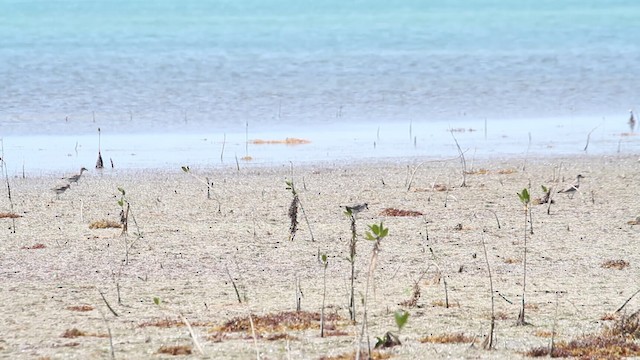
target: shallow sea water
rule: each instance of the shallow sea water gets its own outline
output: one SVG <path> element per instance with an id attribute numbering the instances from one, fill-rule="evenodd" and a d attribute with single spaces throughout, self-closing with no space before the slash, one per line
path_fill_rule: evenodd
<path id="1" fill-rule="evenodd" d="M 448 129 L 476 129 L 456 134 L 462 148 L 482 156 L 506 156 L 534 151 L 542 155 L 582 153 L 587 134 L 593 129 L 590 148 L 593 153 L 639 152 L 635 136 L 625 136 L 630 109 L 640 105 L 634 79 L 640 78 L 639 3 L 631 0 L 541 1 L 403 1 L 401 5 L 380 1 L 213 1 L 40 1 L 0 1 L 0 132 L 9 166 L 37 171 L 73 168 L 94 163 L 97 152 L 97 127 L 102 128 L 102 150 L 121 166 L 163 167 L 185 162 L 204 164 L 235 163 L 235 156 L 253 156 L 253 163 L 287 164 L 291 161 L 336 161 L 374 158 L 449 157 L 458 153 Z M 267 146 L 246 148 L 247 126 L 249 139 L 307 138 L 313 143 L 297 147 Z M 220 160 L 223 142 L 226 155 Z"/>

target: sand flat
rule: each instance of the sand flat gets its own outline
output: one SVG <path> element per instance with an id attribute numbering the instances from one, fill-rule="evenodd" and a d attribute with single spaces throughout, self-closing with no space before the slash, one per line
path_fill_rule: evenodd
<path id="1" fill-rule="evenodd" d="M 234 317 L 295 310 L 295 284 L 298 277 L 303 291 L 302 310 L 320 311 L 322 300 L 322 267 L 317 261 L 318 252 L 328 254 L 326 312 L 348 318 L 349 266 L 348 260 L 349 222 L 340 206 L 367 202 L 370 209 L 357 215 L 357 233 L 362 236 L 369 225 L 383 221 L 390 234 L 383 241 L 375 272 L 375 291 L 369 297 L 369 334 L 373 338 L 395 330 L 393 311 L 405 308 L 410 314 L 408 325 L 398 334 L 404 344 L 386 351 L 395 358 L 512 358 L 533 347 L 546 346 L 550 339 L 539 335 L 551 331 L 555 320 L 558 340 L 568 340 L 585 333 L 599 332 L 607 323 L 601 317 L 614 311 L 640 287 L 640 253 L 638 246 L 640 227 L 626 224 L 640 215 L 637 199 L 640 189 L 638 157 L 584 157 L 528 160 L 524 172 L 522 159 L 476 161 L 473 170 L 487 170 L 467 175 L 467 187 L 461 187 L 461 169 L 458 161 L 426 161 L 417 168 L 409 191 L 406 185 L 419 160 L 392 163 L 324 164 L 293 168 L 293 178 L 315 238 L 314 242 L 301 212 L 295 241 L 288 241 L 290 194 L 284 182 L 292 177 L 290 167 L 266 168 L 246 165 L 241 169 L 191 169 L 194 174 L 212 179 L 216 199 L 207 199 L 206 186 L 179 170 L 132 171 L 92 170 L 58 199 L 51 189 L 60 179 L 48 177 L 10 178 L 15 212 L 24 216 L 16 220 L 16 234 L 10 233 L 11 219 L 2 219 L 0 314 L 0 356 L 14 358 L 109 358 L 110 348 L 106 320 L 111 331 L 116 358 L 168 358 L 157 353 L 163 345 L 193 345 L 187 328 L 181 325 L 181 314 L 191 323 L 205 356 L 193 349 L 193 357 L 255 359 L 255 347 L 249 333 L 215 340 L 215 327 Z M 289 331 L 291 340 L 258 340 L 258 349 L 263 358 L 316 358 L 353 351 L 362 316 L 362 306 L 358 306 L 358 325 L 335 324 L 348 335 L 319 338 L 319 330 Z M 573 198 L 555 193 L 550 216 L 545 205 L 532 205 L 533 233 L 528 241 L 526 315 L 532 326 L 515 326 L 522 294 L 524 213 L 516 193 L 531 185 L 532 197 L 541 197 L 540 184 L 559 190 L 572 182 L 578 173 L 585 175 L 580 190 Z M 137 227 L 130 221 L 126 240 L 119 229 L 89 229 L 90 222 L 103 219 L 119 221 L 118 187 L 123 187 L 143 238 L 136 240 Z M 481 242 L 484 235 L 497 296 L 497 350 L 489 352 L 479 348 L 489 328 L 491 294 Z M 364 290 L 372 243 L 359 238 L 356 262 L 358 305 Z M 476 338 L 475 344 L 440 345 L 418 342 L 423 336 L 460 333 Z M 425 243 L 427 233 L 449 287 L 450 308 L 443 308 L 444 289 Z M 420 211 L 424 217 L 386 217 L 378 215 L 386 208 Z M 413 309 L 397 305 L 410 298 L 412 286 L 420 278 L 421 296 Z M 601 267 L 607 260 L 624 260 L 630 265 L 621 270 Z M 247 302 L 239 305 L 227 272 L 234 278 Z M 10 209 L 6 194 L 0 194 L 0 212 Z M 85 336 L 66 338 L 64 332 L 78 328 Z M 165 320 L 177 322 L 169 327 L 147 326 Z M 135 242 L 125 265 L 125 243 Z M 102 299 L 100 291 L 119 316 L 113 316 Z M 631 310 L 640 307 L 636 298 L 626 306 Z M 74 307 L 88 305 L 89 311 L 74 311 Z M 435 185 L 449 188 L 445 191 L 435 190 Z"/>

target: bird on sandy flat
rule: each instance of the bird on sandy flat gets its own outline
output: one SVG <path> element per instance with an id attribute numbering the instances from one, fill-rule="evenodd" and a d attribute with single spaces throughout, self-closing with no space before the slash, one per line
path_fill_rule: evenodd
<path id="1" fill-rule="evenodd" d="M 563 190 L 559 191 L 558 192 L 558 193 L 562 193 L 569 194 L 571 199 L 575 193 L 579 190 L 580 183 L 580 179 L 584 178 L 584 176 L 580 174 L 576 176 L 576 183 L 570 186 Z"/>
<path id="2" fill-rule="evenodd" d="M 56 194 L 57 198 L 59 198 L 59 195 L 63 194 L 65 191 L 69 189 L 71 185 L 69 184 L 65 184 L 67 185 L 63 185 L 52 188 L 52 189 Z"/>
<path id="3" fill-rule="evenodd" d="M 366 203 L 362 203 L 364 204 L 360 204 L 351 206 L 345 206 L 345 209 L 348 211 L 346 212 L 350 212 L 354 215 L 362 211 L 367 210 L 368 210 L 368 204 Z"/>
<path id="4" fill-rule="evenodd" d="M 629 110 L 630 114 L 630 119 L 629 117 L 628 123 L 632 132 L 633 132 L 636 124 L 636 121 L 634 115 L 633 110 Z"/>
<path id="5" fill-rule="evenodd" d="M 77 183 L 81 177 L 84 171 L 89 171 L 84 167 L 82 167 L 79 174 L 76 174 L 72 176 L 64 178 L 62 178 L 66 180 L 70 183 Z"/>

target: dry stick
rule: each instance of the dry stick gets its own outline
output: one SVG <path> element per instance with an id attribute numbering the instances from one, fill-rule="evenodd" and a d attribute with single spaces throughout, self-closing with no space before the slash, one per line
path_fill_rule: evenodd
<path id="1" fill-rule="evenodd" d="M 221 163 L 223 162 L 223 158 L 224 152 L 226 141 L 226 133 L 224 133 L 223 137 L 223 141 L 220 157 Z"/>
<path id="2" fill-rule="evenodd" d="M 214 191 L 212 186 L 209 182 L 209 181 L 208 177 L 204 179 L 201 178 L 192 173 L 189 167 L 190 166 L 182 166 L 181 169 L 186 173 L 193 177 L 195 179 L 207 186 L 207 195 L 210 200 L 210 194 L 213 193 L 214 195 L 214 199 L 218 204 L 218 212 L 221 212 L 221 203 L 218 194 Z M 236 159 L 237 161 L 237 156 Z"/>
<path id="3" fill-rule="evenodd" d="M 112 335 L 110 327 L 106 318 L 104 315 L 104 314 L 100 308 L 98 308 L 99 313 L 100 313 L 103 320 L 107 328 L 109 337 L 110 351 L 110 355 L 112 360 L 115 360 L 115 355 L 113 343 Z"/>
<path id="4" fill-rule="evenodd" d="M 618 142 L 617 151 L 618 155 L 620 153 L 621 149 L 621 145 L 622 137 L 621 137 Z"/>
<path id="5" fill-rule="evenodd" d="M 259 353 L 257 338 L 255 330 L 254 324 L 251 313 L 251 311 L 249 308 L 249 317 L 252 334 L 252 335 L 254 342 L 254 346 L 256 353 L 256 359 L 259 360 L 260 360 L 260 351 Z"/>
<path id="6" fill-rule="evenodd" d="M 498 229 L 501 229 L 501 225 L 497 214 L 496 212 L 490 209 L 482 209 L 480 210 L 475 212 L 474 215 L 475 218 L 479 218 L 478 213 L 484 211 L 489 212 L 493 214 L 496 220 Z"/>
<path id="7" fill-rule="evenodd" d="M 462 187 L 466 187 L 466 176 L 467 172 L 466 165 L 466 160 L 463 152 L 453 132 L 453 130 L 449 130 L 454 140 L 459 153 L 459 157 L 461 158 L 462 172 L 463 180 L 461 185 Z"/>
<path id="8" fill-rule="evenodd" d="M 186 318 L 181 314 L 179 314 L 182 320 L 185 324 L 196 348 L 200 353 L 201 355 L 205 354 L 203 349 L 196 337 L 196 336 L 190 324 Z"/>
<path id="9" fill-rule="evenodd" d="M 117 317 L 118 316 L 119 316 L 110 305 L 106 299 L 102 291 L 96 288 L 102 297 L 102 298 L 104 302 L 113 315 Z"/>
<path id="10" fill-rule="evenodd" d="M 448 288 L 446 278 L 441 268 L 438 263 L 438 261 L 432 248 L 428 242 L 429 242 L 428 230 L 426 218 L 424 219 L 425 225 L 425 227 L 426 237 L 422 237 L 425 242 L 433 258 L 434 263 L 438 271 L 442 276 L 445 294 L 445 308 L 449 308 Z"/>
<path id="11" fill-rule="evenodd" d="M 225 264 L 225 268 L 227 275 L 229 278 L 231 282 L 237 297 L 238 302 L 241 304 L 242 304 L 241 296 L 240 296 L 238 288 L 228 269 L 228 268 Z"/>
<path id="12" fill-rule="evenodd" d="M 299 312 L 301 311 L 301 299 L 303 295 L 300 286 L 300 280 L 297 274 L 296 273 L 295 283 L 296 303 L 296 311 Z"/>
<path id="13" fill-rule="evenodd" d="M 585 147 L 584 147 L 583 151 L 587 151 L 589 145 L 590 139 L 591 134 L 601 125 L 597 125 L 599 126 L 594 127 L 588 134 Z"/>
<path id="14" fill-rule="evenodd" d="M 302 211 L 304 218 L 309 230 L 311 238 L 311 241 L 314 242 L 315 240 L 311 226 L 305 210 L 293 185 L 294 184 L 293 179 L 293 162 L 290 162 L 291 179 L 291 187 L 294 194 L 294 196 L 298 198 L 298 205 Z M 303 187 L 306 191 L 306 185 L 303 176 Z"/>
<path id="15" fill-rule="evenodd" d="M 324 331 L 325 315 L 324 317 L 325 309 L 326 287 L 326 273 L 328 264 L 328 260 L 326 258 L 326 254 L 324 257 L 324 261 L 322 262 L 323 268 L 323 296 L 321 312 L 321 337 L 324 337 Z"/>
<path id="16" fill-rule="evenodd" d="M 120 293 L 120 289 L 119 282 L 116 282 L 117 298 L 119 306 L 120 305 L 122 305 L 121 297 Z"/>
<path id="17" fill-rule="evenodd" d="M 103 160 L 101 154 L 101 130 L 102 129 L 98 128 L 99 142 L 99 149 L 98 158 L 96 162 L 95 168 L 98 169 L 103 169 L 104 165 L 103 164 Z"/>
<path id="18" fill-rule="evenodd" d="M 10 211 L 13 215 L 14 211 L 14 206 L 11 193 L 11 189 L 8 175 L 8 171 L 5 160 L 4 153 L 4 143 L 2 139 L 0 139 L 1 153 L 0 163 L 2 167 L 4 174 L 7 190 L 8 197 L 10 205 Z M 12 228 L 11 233 L 16 233 L 15 217 L 11 217 L 12 221 Z"/>
<path id="19" fill-rule="evenodd" d="M 558 310 L 558 300 L 559 294 L 557 291 L 555 292 L 556 298 L 555 311 L 554 320 L 552 328 L 552 334 L 550 342 L 550 348 L 549 357 L 553 357 L 553 355 L 555 347 L 555 339 L 557 322 Z"/>
<path id="20" fill-rule="evenodd" d="M 249 142 L 248 138 L 249 124 L 247 119 L 246 123 L 245 136 L 245 155 L 247 159 L 248 157 L 248 148 Z"/>
<path id="21" fill-rule="evenodd" d="M 618 308 L 615 312 L 616 313 L 620 312 L 627 304 L 629 301 L 639 293 L 640 293 L 640 290 L 637 291 L 623 303 L 623 305 Z"/>
<path id="22" fill-rule="evenodd" d="M 553 186 L 550 186 L 549 190 L 548 190 L 549 192 L 547 208 L 547 214 L 550 215 L 550 208 L 553 201 L 552 198 L 554 192 L 553 190 Z"/>
<path id="23" fill-rule="evenodd" d="M 484 349 L 492 350 L 494 347 L 494 342 L 495 320 L 495 305 L 493 285 L 492 278 L 491 270 L 489 262 L 486 247 L 484 230 L 482 236 L 482 242 L 483 250 L 487 267 L 489 277 L 491 297 L 491 316 L 490 333 L 489 335 L 482 344 Z"/>
<path id="24" fill-rule="evenodd" d="M 240 168 L 238 158 L 236 153 L 235 156 L 235 160 L 237 168 L 238 173 L 240 170 Z"/>
<path id="25" fill-rule="evenodd" d="M 411 173 L 411 175 L 408 182 L 407 187 L 407 191 L 410 191 L 413 181 L 415 175 L 417 171 L 423 164 L 422 162 L 415 167 Z"/>
<path id="26" fill-rule="evenodd" d="M 526 164 L 530 149 L 532 141 L 531 132 L 529 132 L 528 135 L 528 144 L 527 149 L 523 163 L 522 171 L 524 172 L 526 168 Z"/>
<path id="27" fill-rule="evenodd" d="M 304 208 L 301 202 L 299 200 L 298 204 L 300 207 L 302 211 L 306 223 L 307 223 L 311 238 L 311 242 L 315 242 L 315 240 L 311 227 L 310 223 L 307 216 Z"/>

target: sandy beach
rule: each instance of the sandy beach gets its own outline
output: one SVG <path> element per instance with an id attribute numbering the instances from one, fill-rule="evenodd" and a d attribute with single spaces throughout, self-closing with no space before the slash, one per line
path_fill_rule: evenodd
<path id="1" fill-rule="evenodd" d="M 9 177 L 15 214 L 15 234 L 9 218 L 1 219 L 0 264 L 0 319 L 0 357 L 34 359 L 103 359 L 111 357 L 110 339 L 116 359 L 175 358 L 160 350 L 180 345 L 195 358 L 251 359 L 258 353 L 262 359 L 315 359 L 354 352 L 364 313 L 361 304 L 374 242 L 363 239 L 368 225 L 384 223 L 390 234 L 382 240 L 368 300 L 368 334 L 372 342 L 388 330 L 399 336 L 403 344 L 383 351 L 395 359 L 522 358 L 527 350 L 548 345 L 555 324 L 555 341 L 569 341 L 585 334 L 599 333 L 613 322 L 602 318 L 618 309 L 640 287 L 639 227 L 627 223 L 639 216 L 640 173 L 637 156 L 587 156 L 566 158 L 483 160 L 468 168 L 465 188 L 459 160 L 441 160 L 321 164 L 278 168 L 253 166 L 250 162 L 222 169 L 191 168 L 192 175 L 212 181 L 211 199 L 204 184 L 179 168 L 147 171 L 92 169 L 59 197 L 50 189 L 64 183 L 63 176 Z M 317 254 L 327 254 L 326 311 L 330 336 L 322 338 L 316 322 L 308 329 L 256 330 L 256 345 L 251 331 L 223 332 L 220 327 L 230 319 L 296 311 L 296 282 L 302 290 L 301 310 L 320 313 L 323 299 L 323 268 Z M 529 187 L 533 198 L 543 197 L 541 186 L 552 187 L 552 206 L 531 204 L 533 233 L 527 240 L 526 320 L 532 325 L 516 326 L 522 295 L 525 214 L 517 193 Z M 356 280 L 357 324 L 348 321 L 350 220 L 344 213 L 344 205 L 368 203 L 368 209 L 356 215 L 357 233 Z M 483 350 L 481 344 L 490 329 L 491 293 L 482 243 L 484 237 L 495 291 L 496 337 L 495 351 Z M 120 228 L 90 229 L 91 224 L 102 219 L 120 223 L 120 187 L 130 205 L 127 237 Z M 298 212 L 299 228 L 293 241 L 289 241 L 291 193 L 284 182 L 293 179 L 304 212 Z M 458 345 L 421 342 L 424 337 L 462 333 L 472 340 Z M 577 174 L 585 176 L 575 196 L 556 193 L 574 182 Z M 395 326 L 394 311 L 407 310 L 410 320 L 400 332 Z M 423 216 L 383 216 L 386 208 L 421 212 Z M 0 212 L 11 212 L 5 185 L 0 193 Z M 414 307 L 399 305 L 410 299 L 416 281 L 421 293 Z M 639 299 L 633 298 L 624 309 L 630 313 L 640 308 Z M 604 266 L 607 261 L 626 261 L 622 269 Z M 450 307 L 445 308 L 443 279 L 447 282 Z M 437 264 L 426 246 L 433 248 Z M 237 300 L 234 282 L 243 303 Z"/>

